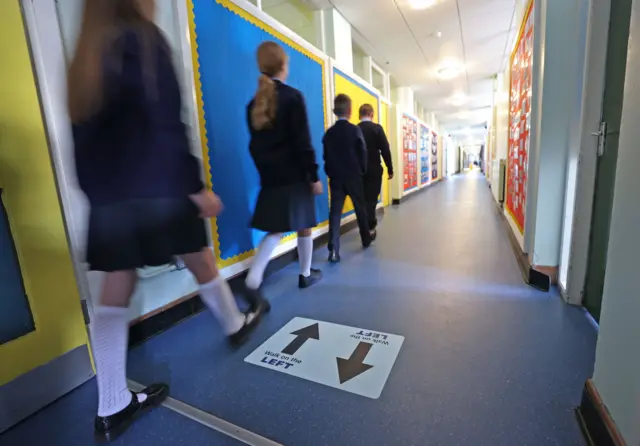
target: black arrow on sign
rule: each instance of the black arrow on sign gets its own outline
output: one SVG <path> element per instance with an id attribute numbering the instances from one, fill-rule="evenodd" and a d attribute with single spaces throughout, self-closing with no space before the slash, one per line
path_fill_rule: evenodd
<path id="1" fill-rule="evenodd" d="M 318 323 L 309 326 L 290 333 L 297 337 L 281 351 L 282 353 L 288 355 L 294 355 L 305 343 L 309 339 L 319 340 L 319 329 Z"/>
<path id="2" fill-rule="evenodd" d="M 339 374 L 340 385 L 354 378 L 372 368 L 372 365 L 364 364 L 365 359 L 373 345 L 374 344 L 363 342 L 359 342 L 359 344 L 349 358 L 350 359 L 337 358 L 338 376 Z"/>

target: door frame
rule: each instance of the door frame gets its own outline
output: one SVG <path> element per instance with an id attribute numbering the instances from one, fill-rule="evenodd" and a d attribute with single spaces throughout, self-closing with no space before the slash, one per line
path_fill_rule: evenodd
<path id="1" fill-rule="evenodd" d="M 89 283 L 83 262 L 84 232 L 81 228 L 86 227 L 87 217 L 83 215 L 87 205 L 86 200 L 75 181 L 73 148 L 73 137 L 66 107 L 66 61 L 56 7 L 56 0 L 21 0 L 26 31 L 29 42 L 36 82 L 39 91 L 44 124 L 49 142 L 50 152 L 58 188 L 58 193 L 62 204 L 65 228 L 67 232 L 74 269 L 87 324 L 92 319 L 93 313 L 89 290 Z"/>
<path id="2" fill-rule="evenodd" d="M 45 214 L 52 218 L 43 220 L 51 232 L 44 237 L 41 228 L 33 228 L 23 221 L 34 217 L 18 210 L 26 204 L 16 207 L 14 217 L 9 200 L 5 201 L 10 224 L 16 224 L 12 228 L 24 284 L 35 325 L 35 330 L 1 345 L 2 358 L 8 358 L 0 378 L 0 400 L 4 402 L 0 410 L 0 433 L 24 419 L 90 379 L 94 373 L 88 347 L 88 338 L 78 295 L 76 266 L 70 246 L 69 234 L 55 163 L 49 124 L 45 111 L 44 94 L 38 67 L 41 51 L 33 46 L 33 37 L 30 32 L 36 25 L 33 9 L 33 0 L 23 0 L 12 4 L 9 18 L 20 34 L 18 68 L 28 73 L 24 93 L 28 108 L 23 115 L 28 121 L 24 131 L 32 131 L 34 140 L 42 150 L 37 158 L 15 159 L 22 167 L 43 176 L 39 192 L 47 203 Z M 52 276 L 59 281 L 58 291 L 52 294 L 50 288 Z M 44 260 L 50 268 L 43 270 L 40 265 Z M 6 191 L 18 183 L 6 183 Z M 44 245 L 37 234 L 48 240 Z"/>
<path id="3" fill-rule="evenodd" d="M 571 231 L 569 250 L 566 286 L 560 286 L 563 298 L 569 303 L 575 305 L 582 304 L 588 261 L 593 205 L 598 158 L 597 154 L 598 140 L 592 133 L 597 132 L 601 121 L 605 79 L 611 0 L 591 0 L 588 23 L 585 62 L 585 77 L 582 95 L 582 114 L 580 132 L 580 151 L 576 177 L 574 209 L 571 227 L 562 229 Z"/>

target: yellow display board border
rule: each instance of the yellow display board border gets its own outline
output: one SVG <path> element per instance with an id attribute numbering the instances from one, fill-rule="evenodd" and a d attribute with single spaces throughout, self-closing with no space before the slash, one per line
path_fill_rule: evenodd
<path id="1" fill-rule="evenodd" d="M 195 23 L 194 0 L 188 0 L 189 28 L 192 60 L 194 67 L 194 81 L 196 92 L 196 102 L 199 121 L 199 126 L 201 141 L 201 150 L 205 167 L 205 180 L 208 188 L 213 188 L 213 183 L 210 168 L 209 148 L 204 110 L 204 103 L 197 40 L 197 32 Z M 324 127 L 327 128 L 328 123 L 326 105 L 326 61 L 275 29 L 239 6 L 229 0 L 216 0 L 216 3 L 296 50 L 310 59 L 320 64 L 322 73 L 322 82 L 324 113 Z M 218 226 L 216 218 L 211 218 L 210 223 L 214 252 L 219 267 L 225 268 L 251 258 L 255 253 L 255 248 L 225 259 L 221 258 Z M 295 233 L 282 238 L 281 244 L 297 238 Z M 324 221 L 317 226 L 319 227 L 327 226 L 328 222 Z"/>

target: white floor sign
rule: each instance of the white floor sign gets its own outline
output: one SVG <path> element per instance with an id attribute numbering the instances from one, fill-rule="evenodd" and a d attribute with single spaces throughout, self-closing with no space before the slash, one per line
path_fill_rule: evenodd
<path id="1" fill-rule="evenodd" d="M 246 362 L 374 399 L 379 398 L 404 341 L 404 337 L 396 335 L 301 318 L 294 318 L 246 358 Z"/>

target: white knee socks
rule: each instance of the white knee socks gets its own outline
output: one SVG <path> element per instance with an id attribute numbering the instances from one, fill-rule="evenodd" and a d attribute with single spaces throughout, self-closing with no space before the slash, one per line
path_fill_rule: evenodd
<path id="1" fill-rule="evenodd" d="M 313 239 L 311 235 L 306 237 L 298 237 L 298 252 L 299 258 L 300 274 L 305 277 L 309 277 L 311 273 L 311 269 L 313 249 Z"/>
<path id="2" fill-rule="evenodd" d="M 262 283 L 265 270 L 270 260 L 271 255 L 273 251 L 278 245 L 282 237 L 282 234 L 269 234 L 263 238 L 253 259 L 253 262 L 247 277 L 246 282 L 247 287 L 254 290 L 258 289 Z"/>
<path id="3" fill-rule="evenodd" d="M 200 286 L 200 295 L 203 301 L 212 312 L 221 325 L 223 330 L 226 335 L 230 335 L 239 331 L 243 326 L 245 322 L 245 316 L 239 311 L 234 297 L 226 281 L 220 276 L 210 282 Z"/>
<path id="4" fill-rule="evenodd" d="M 99 398 L 98 416 L 105 417 L 119 412 L 128 406 L 131 401 L 132 395 L 127 386 L 126 373 L 126 361 L 128 337 L 128 309 L 120 307 L 96 306 L 92 326 L 92 346 L 97 372 L 97 379 Z M 143 394 L 137 394 L 138 399 L 141 403 L 147 396 Z"/>

